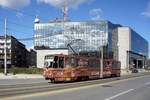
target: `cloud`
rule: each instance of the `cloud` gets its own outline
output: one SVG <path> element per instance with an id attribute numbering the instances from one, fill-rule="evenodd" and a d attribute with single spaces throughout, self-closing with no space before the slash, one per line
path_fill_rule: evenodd
<path id="1" fill-rule="evenodd" d="M 145 16 L 150 17 L 150 3 L 149 1 L 148 6 L 145 12 L 143 12 L 140 14 Z"/>
<path id="2" fill-rule="evenodd" d="M 16 12 L 16 16 L 21 22 L 23 15 L 24 17 L 24 14 L 20 12 Z"/>
<path id="3" fill-rule="evenodd" d="M 101 16 L 103 12 L 101 8 L 93 8 L 95 9 L 91 9 L 89 12 L 90 16 L 92 20 L 100 20 L 101 18 Z"/>
<path id="4" fill-rule="evenodd" d="M 65 1 L 67 1 L 67 4 L 69 8 L 76 8 L 80 5 L 87 2 L 92 1 L 90 0 L 37 0 L 38 3 L 43 3 L 48 4 L 55 7 L 60 8 L 64 5 Z"/>
<path id="5" fill-rule="evenodd" d="M 22 8 L 30 4 L 31 1 L 29 0 L 0 0 L 0 6 L 6 8 L 17 9 Z"/>

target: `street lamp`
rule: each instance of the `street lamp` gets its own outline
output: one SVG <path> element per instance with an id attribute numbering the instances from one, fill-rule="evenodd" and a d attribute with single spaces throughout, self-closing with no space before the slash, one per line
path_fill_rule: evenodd
<path id="1" fill-rule="evenodd" d="M 4 55 L 5 53 L 4 58 L 4 74 L 7 75 L 7 18 L 5 18 L 5 37 L 4 50 Z"/>
<path id="2" fill-rule="evenodd" d="M 103 60 L 104 56 L 103 58 L 104 54 L 103 56 L 104 53 L 104 49 L 103 51 L 104 47 L 104 43 L 105 44 L 103 40 L 103 37 L 105 32 L 103 31 L 99 31 L 102 33 L 101 36 L 101 40 L 100 53 L 100 78 L 103 78 Z"/>
<path id="3" fill-rule="evenodd" d="M 101 46 L 100 49 L 100 78 L 103 78 L 103 46 Z"/>

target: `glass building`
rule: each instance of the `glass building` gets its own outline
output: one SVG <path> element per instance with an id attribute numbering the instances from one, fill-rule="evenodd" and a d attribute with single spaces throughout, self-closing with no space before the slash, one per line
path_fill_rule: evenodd
<path id="1" fill-rule="evenodd" d="M 121 63 L 121 69 L 129 69 L 130 65 L 130 62 L 134 64 L 131 65 L 138 66 L 135 68 L 144 68 L 145 64 L 145 60 L 147 59 L 148 51 L 148 42 L 142 37 L 137 33 L 128 27 L 124 27 L 118 24 L 114 24 L 108 21 L 104 20 L 99 21 L 69 22 L 55 21 L 47 23 L 41 23 L 38 19 L 34 24 L 34 47 L 37 51 L 37 65 L 38 67 L 43 66 L 44 58 L 47 54 L 56 54 L 61 53 L 64 51 L 56 52 L 54 51 L 61 50 L 66 50 L 72 53 L 74 49 L 75 53 L 84 52 L 95 52 L 99 51 L 101 47 L 104 47 L 104 57 L 109 57 L 109 58 L 113 57 L 115 60 L 119 60 Z M 67 46 L 70 45 L 73 49 L 72 51 L 70 47 Z"/>
<path id="2" fill-rule="evenodd" d="M 105 46 L 107 46 L 110 51 L 112 50 L 112 30 L 121 25 L 113 24 L 108 21 L 87 21 L 85 22 L 60 22 L 42 23 L 35 23 L 34 26 L 34 47 L 37 49 L 39 49 L 43 47 L 45 48 L 54 49 L 59 49 L 68 48 L 67 45 L 70 44 L 76 52 L 87 51 L 99 51 L 100 47 Z"/>
<path id="3" fill-rule="evenodd" d="M 145 55 L 147 58 L 148 54 L 148 41 L 146 40 L 141 36 L 133 30 L 131 30 L 131 38 L 130 36 L 131 40 L 131 51 L 132 51 L 139 54 Z"/>

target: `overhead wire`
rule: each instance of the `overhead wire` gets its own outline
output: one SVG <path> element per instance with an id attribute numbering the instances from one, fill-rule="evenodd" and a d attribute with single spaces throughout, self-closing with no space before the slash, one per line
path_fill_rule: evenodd
<path id="1" fill-rule="evenodd" d="M 35 15 L 28 13 L 27 13 L 23 11 L 21 11 L 17 9 L 14 8 L 4 7 L 8 9 L 6 10 L 12 10 L 16 12 L 17 14 L 18 12 L 21 13 L 26 16 L 33 18 L 36 18 L 32 16 L 36 16 Z M 23 28 L 28 29 L 32 29 L 34 28 L 23 24 L 19 24 L 13 21 L 10 21 L 8 18 L 8 23 L 11 24 L 16 25 Z M 12 28 L 11 29 L 10 27 L 6 29 L 9 31 L 14 31 L 16 33 L 17 32 L 18 34 L 18 32 L 22 34 L 31 34 L 31 33 L 27 33 L 20 31 L 18 31 L 19 28 L 16 29 Z M 17 40 L 24 41 L 30 41 L 35 39 L 34 35 L 33 37 L 21 38 Z M 49 19 L 42 18 L 40 19 L 47 20 Z M 37 38 L 46 38 L 42 36 L 40 37 Z M 2 19 L 2 21 L 5 19 L 0 18 L 1 21 Z M 32 34 L 32 35 L 33 35 L 34 34 Z"/>

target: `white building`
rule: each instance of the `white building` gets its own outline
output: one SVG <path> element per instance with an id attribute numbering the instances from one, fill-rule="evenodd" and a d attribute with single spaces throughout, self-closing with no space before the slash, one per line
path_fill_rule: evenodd
<path id="1" fill-rule="evenodd" d="M 119 27 L 114 31 L 113 36 L 114 42 L 113 44 L 114 58 L 120 61 L 121 63 L 121 68 L 123 72 L 126 71 L 124 72 L 128 71 L 128 70 L 133 68 L 142 69 L 145 67 L 145 62 L 148 56 L 148 42 L 142 37 L 130 28 L 128 27 Z"/>
<path id="2" fill-rule="evenodd" d="M 55 50 L 57 49 L 51 50 L 47 50 L 49 49 L 45 50 L 36 50 L 37 54 L 37 67 L 39 68 L 43 68 L 44 66 L 44 59 L 46 55 L 50 55 L 59 54 L 66 54 L 67 55 L 68 54 L 68 50 L 66 49 L 62 49 L 58 50 L 60 49 Z"/>

